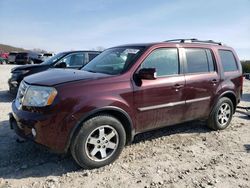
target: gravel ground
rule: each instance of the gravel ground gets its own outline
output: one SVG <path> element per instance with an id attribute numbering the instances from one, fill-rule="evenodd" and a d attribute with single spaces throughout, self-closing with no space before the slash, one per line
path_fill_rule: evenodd
<path id="1" fill-rule="evenodd" d="M 138 135 L 132 145 L 126 147 L 117 161 L 110 165 L 99 169 L 89 170 L 80 169 L 74 162 L 69 155 L 57 155 L 46 150 L 31 142 L 17 143 L 15 134 L 10 130 L 8 120 L 8 114 L 11 110 L 11 102 L 14 98 L 7 93 L 8 88 L 7 81 L 10 75 L 10 69 L 14 67 L 10 65 L 0 65 L 0 187 L 76 187 L 174 187 L 178 188 L 183 187 L 242 187 L 240 188 L 250 187 L 250 122 L 243 110 L 237 110 L 230 126 L 225 130 L 219 132 L 209 130 L 204 123 L 198 122 L 194 122 L 177 125 L 154 131 Z M 250 106 L 250 81 L 244 79 L 244 92 L 243 99 L 240 105 Z"/>

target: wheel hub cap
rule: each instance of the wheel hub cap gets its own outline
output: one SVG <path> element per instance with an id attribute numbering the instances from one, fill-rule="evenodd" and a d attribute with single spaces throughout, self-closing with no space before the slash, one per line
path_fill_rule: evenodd
<path id="1" fill-rule="evenodd" d="M 223 103 L 220 107 L 218 111 L 218 120 L 219 124 L 221 124 L 223 126 L 227 124 L 230 118 L 231 114 L 231 108 L 229 104 L 225 103 Z"/>
<path id="2" fill-rule="evenodd" d="M 91 160 L 98 161 L 102 161 L 107 159 L 112 156 L 115 151 L 116 151 L 119 141 L 119 139 L 117 131 L 112 127 L 108 125 L 104 125 L 97 128 L 90 133 L 87 139 L 87 141 L 85 145 L 85 150 L 88 156 Z"/>

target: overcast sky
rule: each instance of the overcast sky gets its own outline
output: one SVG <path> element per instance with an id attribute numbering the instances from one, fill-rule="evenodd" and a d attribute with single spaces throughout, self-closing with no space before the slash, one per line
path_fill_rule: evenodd
<path id="1" fill-rule="evenodd" d="M 56 52 L 67 50 L 86 49 L 90 49 L 102 46 L 106 48 L 122 44 L 144 42 L 162 41 L 174 38 L 188 38 L 211 39 L 217 41 L 221 41 L 228 45 L 233 47 L 238 53 L 240 59 L 250 59 L 250 0 L 144 0 L 66 0 L 0 0 L 0 43 L 12 45 L 28 49 L 39 48 Z"/>

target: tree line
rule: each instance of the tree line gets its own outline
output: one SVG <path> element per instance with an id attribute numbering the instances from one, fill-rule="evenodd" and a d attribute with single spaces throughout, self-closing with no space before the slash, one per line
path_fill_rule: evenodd
<path id="1" fill-rule="evenodd" d="M 242 66 L 243 70 L 243 73 L 250 73 L 250 60 L 246 60 L 248 61 L 241 61 Z"/>

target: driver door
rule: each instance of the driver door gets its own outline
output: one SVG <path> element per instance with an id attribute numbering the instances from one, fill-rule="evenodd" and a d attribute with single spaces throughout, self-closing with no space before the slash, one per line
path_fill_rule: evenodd
<path id="1" fill-rule="evenodd" d="M 65 69 L 66 68 L 79 69 L 85 65 L 86 63 L 87 58 L 86 53 L 82 52 L 77 52 L 79 53 L 73 53 L 66 56 L 56 64 L 65 63 L 66 65 Z"/>
<path id="2" fill-rule="evenodd" d="M 184 94 L 185 80 L 184 75 L 180 72 L 180 68 L 179 57 L 177 48 L 159 48 L 152 51 L 148 57 L 142 62 L 141 66 L 138 71 L 144 68 L 155 68 L 157 73 L 157 79 L 153 80 L 141 80 L 141 85 L 136 84 L 136 82 L 133 83 L 134 89 L 134 103 L 136 110 L 136 119 L 137 131 L 139 132 L 160 127 L 177 123 L 184 121 L 185 99 L 185 92 Z"/>

